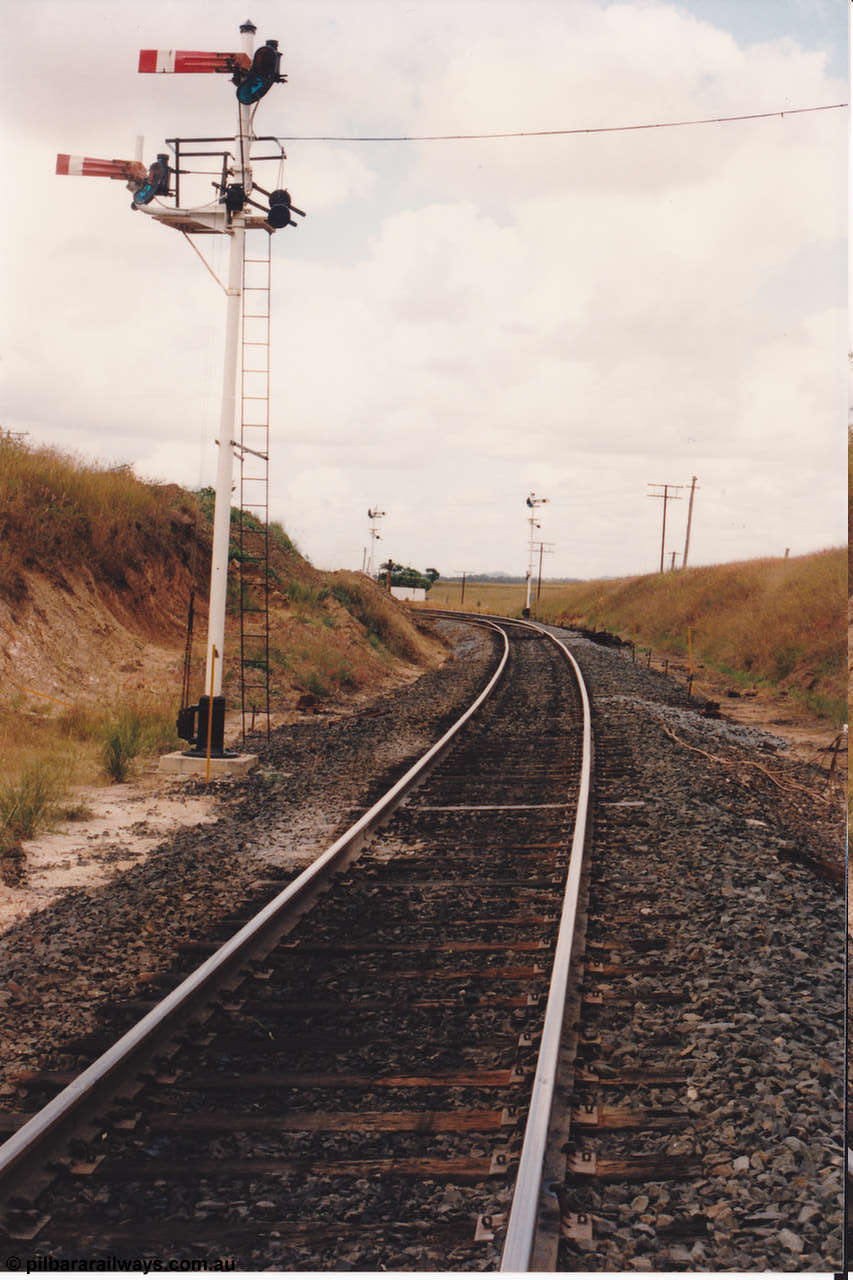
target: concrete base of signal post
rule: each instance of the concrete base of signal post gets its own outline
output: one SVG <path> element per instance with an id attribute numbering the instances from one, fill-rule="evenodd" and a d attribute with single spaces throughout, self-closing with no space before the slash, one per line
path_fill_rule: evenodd
<path id="1" fill-rule="evenodd" d="M 177 723 L 178 735 L 186 739 L 192 746 L 163 756 L 160 760 L 160 772 L 206 778 L 244 776 L 257 766 L 259 756 L 230 750 L 225 748 L 226 716 L 225 698 L 219 695 L 212 698 L 202 695 L 197 706 L 181 708 Z"/>
<path id="2" fill-rule="evenodd" d="M 215 778 L 245 776 L 258 765 L 258 755 L 247 753 L 208 757 L 204 754 L 188 753 L 177 751 L 165 755 L 160 758 L 159 771 L 173 774 L 206 778 L 209 770 L 209 778 Z"/>

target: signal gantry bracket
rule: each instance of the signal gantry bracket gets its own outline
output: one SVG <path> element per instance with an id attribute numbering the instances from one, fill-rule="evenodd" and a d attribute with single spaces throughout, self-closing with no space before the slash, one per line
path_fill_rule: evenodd
<path id="1" fill-rule="evenodd" d="M 277 40 L 268 40 L 253 52 L 213 52 L 151 49 L 139 51 L 138 72 L 150 74 L 227 74 L 236 88 L 240 129 L 233 137 L 173 138 L 166 140 L 172 154 L 161 152 L 149 167 L 138 157 L 133 160 L 120 159 L 106 160 L 64 153 L 57 156 L 57 175 L 106 177 L 124 181 L 132 194 L 131 208 L 187 234 L 228 234 L 235 214 L 241 214 L 245 228 L 260 227 L 270 232 L 299 224 L 292 215 L 307 216 L 303 210 L 293 205 L 290 193 L 281 184 L 269 191 L 253 182 L 251 165 L 264 161 L 278 161 L 280 172 L 287 155 L 276 137 L 255 135 L 250 124 L 258 103 L 275 84 L 286 83 L 287 77 L 281 71 L 281 54 Z M 221 176 L 213 185 L 218 195 L 213 201 L 192 207 L 181 207 L 181 180 L 210 171 L 194 167 L 198 160 L 208 161 L 215 156 Z M 275 144 L 273 154 L 250 156 L 252 141 Z M 240 31 L 254 35 L 253 23 L 243 24 Z M 267 198 L 265 204 L 252 197 L 254 191 Z M 171 197 L 175 203 L 170 207 L 163 202 Z M 247 205 L 258 213 L 248 213 Z"/>

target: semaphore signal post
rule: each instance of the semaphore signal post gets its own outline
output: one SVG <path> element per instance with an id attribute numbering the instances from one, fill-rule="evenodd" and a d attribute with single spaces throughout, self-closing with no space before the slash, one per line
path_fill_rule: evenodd
<path id="1" fill-rule="evenodd" d="M 372 579 L 375 575 L 376 569 L 375 556 L 376 544 L 381 538 L 378 521 L 388 514 L 376 506 L 368 509 L 367 513 L 371 523 L 369 532 L 370 540 L 370 549 L 369 554 L 366 558 L 366 566 L 365 571 Z"/>
<path id="2" fill-rule="evenodd" d="M 528 539 L 528 566 L 526 576 L 526 602 L 523 612 L 525 618 L 530 618 L 532 580 L 535 572 L 537 544 L 535 537 L 535 530 L 541 527 L 540 523 L 537 518 L 538 507 L 548 503 L 548 498 L 537 496 L 532 490 L 525 501 L 528 511 L 529 534 Z M 541 555 L 540 557 L 540 582 L 541 580 Z"/>
<path id="3" fill-rule="evenodd" d="M 139 152 L 133 160 L 105 160 L 62 154 L 57 157 L 57 174 L 102 177 L 124 181 L 132 193 L 131 208 L 183 233 L 226 293 L 226 322 L 206 655 L 205 690 L 197 705 L 180 709 L 178 733 L 194 745 L 185 755 L 205 758 L 209 761 L 228 756 L 224 748 L 225 700 L 222 693 L 225 639 L 225 619 L 234 456 L 241 459 L 241 511 L 243 507 L 243 466 L 248 457 L 261 461 L 264 473 L 247 476 L 264 485 L 264 501 L 247 501 L 245 505 L 268 513 L 269 381 L 269 237 L 274 230 L 296 225 L 292 214 L 304 215 L 281 184 L 285 154 L 277 138 L 255 135 L 253 124 L 259 102 L 273 86 L 286 80 L 280 69 L 281 57 L 276 39 L 254 48 L 256 28 L 250 20 L 240 26 L 242 48 L 237 52 L 141 50 L 138 71 L 151 74 L 217 74 L 229 77 L 236 90 L 237 118 L 234 136 L 167 139 L 170 152 L 161 152 L 148 167 Z M 221 235 L 229 237 L 228 284 L 221 282 L 190 236 Z M 247 283 L 246 233 L 253 230 L 266 232 L 266 286 Z M 198 161 L 217 163 L 214 197 L 194 204 L 180 202 L 191 178 L 213 171 L 191 167 Z M 279 179 L 276 188 L 267 190 L 254 181 L 253 165 L 261 161 L 277 161 Z M 267 368 L 247 366 L 246 353 L 249 347 L 266 348 Z M 267 295 L 266 315 L 247 311 L 246 298 L 250 293 Z M 247 418 L 246 401 L 265 401 L 267 413 Z M 247 336 L 250 321 L 265 321 L 265 332 L 256 340 Z M 275 144 L 273 154 L 251 154 L 254 143 Z M 255 394 L 247 393 L 246 379 L 255 375 Z M 238 364 L 242 372 L 241 395 L 237 393 Z M 241 407 L 240 428 L 237 432 L 238 399 Z M 269 718 L 267 678 L 267 724 Z"/>

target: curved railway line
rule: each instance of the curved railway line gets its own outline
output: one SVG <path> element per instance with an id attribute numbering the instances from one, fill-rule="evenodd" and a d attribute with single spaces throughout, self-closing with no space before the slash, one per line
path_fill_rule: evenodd
<path id="1" fill-rule="evenodd" d="M 499 656 L 489 685 L 451 731 L 314 864 L 251 915 L 220 921 L 213 937 L 183 948 L 187 967 L 152 984 L 140 1021 L 113 1046 L 107 1034 L 67 1047 L 62 1070 L 21 1077 L 0 1160 L 5 1253 L 39 1257 L 229 1259 L 247 1270 L 591 1270 L 720 1268 L 815 1269 L 806 1240 L 820 1211 L 824 1260 L 833 1260 L 840 1238 L 841 1163 L 825 1134 L 841 1127 L 827 1092 L 838 1087 L 813 1027 L 777 1010 L 771 950 L 795 899 L 812 881 L 800 867 L 782 872 L 740 858 L 743 821 L 769 828 L 763 817 L 703 817 L 712 797 L 710 765 L 666 775 L 673 797 L 652 795 L 654 751 L 633 741 L 625 681 L 587 652 L 583 666 L 602 711 L 596 724 L 594 778 L 589 701 L 576 659 L 546 628 L 491 622 Z M 758 1071 L 725 1044 L 752 1045 L 757 1012 L 788 1021 L 757 1058 L 815 1049 L 815 1072 L 773 1066 L 766 1108 Z M 816 976 L 787 976 L 792 1004 L 823 998 Z M 832 928 L 797 937 L 822 973 Z M 731 964 L 746 970 L 757 947 L 769 977 L 734 982 Z M 691 819 L 662 831 L 657 813 L 685 803 Z M 724 932 L 742 897 L 750 908 L 735 944 Z M 772 879 L 779 906 L 760 897 Z M 716 863 L 707 854 L 728 839 Z M 676 709 L 690 700 L 667 694 Z"/>
<path id="2" fill-rule="evenodd" d="M 509 1230 L 512 1257 L 533 1250 L 538 1224 L 526 1210 L 547 1146 L 578 878 L 572 874 L 564 928 L 558 942 L 579 792 L 582 818 L 589 786 L 589 717 L 582 714 L 582 681 L 567 651 L 527 629 L 506 627 L 496 675 L 463 719 L 348 833 L 232 937 L 207 944 L 214 953 L 93 1064 L 65 1084 L 62 1072 L 36 1076 L 26 1085 L 29 1106 L 63 1083 L 65 1087 L 0 1148 L 0 1167 L 9 1241 L 28 1239 L 27 1252 L 53 1256 L 116 1256 L 135 1248 L 181 1256 L 229 1256 L 250 1267 L 261 1257 L 290 1268 L 405 1266 L 412 1243 L 438 1266 L 495 1259 L 490 1225 L 508 1208 L 521 1145 L 524 1195 Z M 559 965 L 549 1000 L 544 999 L 555 946 Z M 540 1037 L 552 1052 L 536 1072 Z M 574 839 L 578 869 L 583 845 L 583 823 Z"/>

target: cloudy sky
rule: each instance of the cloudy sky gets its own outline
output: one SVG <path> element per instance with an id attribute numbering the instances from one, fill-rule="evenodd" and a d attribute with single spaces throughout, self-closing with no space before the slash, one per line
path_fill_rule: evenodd
<path id="1" fill-rule="evenodd" d="M 0 247 L 4 284 L 0 425 L 91 459 L 131 463 L 142 477 L 191 485 L 214 483 L 224 326 L 224 297 L 179 234 L 131 211 L 123 183 L 54 176 L 56 152 L 130 158 L 139 133 L 149 162 L 171 135 L 226 135 L 234 129 L 234 90 L 225 76 L 138 76 L 139 48 L 239 49 L 238 23 L 251 15 L 261 40 L 279 39 L 289 83 L 273 88 L 256 113 L 256 132 L 288 138 L 285 183 L 308 218 L 273 238 L 272 511 L 318 567 L 361 567 L 371 504 L 386 510 L 381 551 L 423 569 L 525 572 L 528 492 L 549 497 L 538 536 L 554 544 L 545 573 L 580 577 L 654 571 L 660 562 L 661 502 L 647 497 L 650 483 L 688 486 L 698 476 L 690 559 L 695 564 L 814 550 L 846 541 L 846 108 L 725 124 L 550 137 L 422 142 L 301 141 L 319 135 L 432 135 L 600 128 L 829 106 L 848 102 L 846 11 L 833 0 L 408 0 L 253 0 L 248 9 L 214 1 L 0 0 L 11 39 L 1 55 L 6 186 Z M 666 553 L 683 551 L 688 488 L 668 512 Z M 228 245 L 212 237 L 203 246 L 224 275 Z"/>

